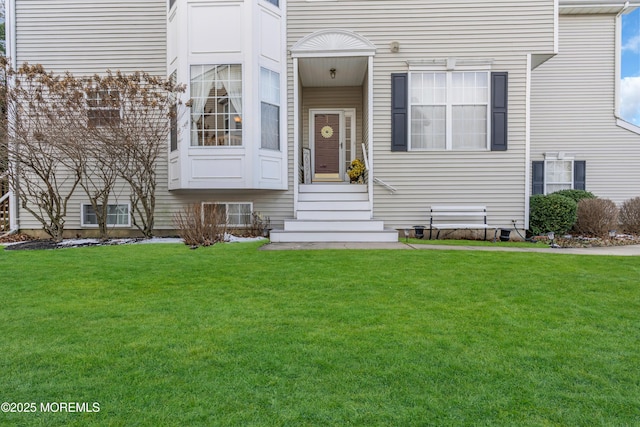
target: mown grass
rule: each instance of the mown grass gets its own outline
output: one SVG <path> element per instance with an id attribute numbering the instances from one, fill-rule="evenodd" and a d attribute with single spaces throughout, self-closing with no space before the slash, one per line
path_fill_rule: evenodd
<path id="1" fill-rule="evenodd" d="M 1 286 L 0 402 L 100 402 L 100 413 L 0 413 L 0 425 L 151 425 L 155 426 L 232 425 L 336 425 L 638 425 L 640 421 L 640 319 L 640 263 L 635 258 L 468 251 L 257 251 L 258 243 L 219 245 L 194 251 L 180 245 L 146 245 L 0 253 Z"/>
<path id="2" fill-rule="evenodd" d="M 412 238 L 400 238 L 399 241 L 403 243 L 413 244 L 432 245 L 464 246 L 480 246 L 503 247 L 518 247 L 533 248 L 537 247 L 539 248 L 548 247 L 548 244 L 523 241 L 510 241 L 506 242 L 487 240 L 472 240 L 450 239 L 430 239 L 426 238 L 422 239 Z"/>

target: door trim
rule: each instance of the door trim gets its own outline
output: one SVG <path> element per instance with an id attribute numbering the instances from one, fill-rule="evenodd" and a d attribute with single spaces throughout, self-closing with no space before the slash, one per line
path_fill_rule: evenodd
<path id="1" fill-rule="evenodd" d="M 356 158 L 356 112 L 355 108 L 349 108 L 345 109 L 309 109 L 309 146 L 311 153 L 311 169 L 312 183 L 316 176 L 315 167 L 315 114 L 339 114 L 339 133 L 340 137 L 339 146 L 339 172 L 335 180 L 337 182 L 349 181 L 346 169 L 346 125 L 345 117 L 349 116 L 352 122 L 350 136 L 350 143 L 351 161 Z"/>

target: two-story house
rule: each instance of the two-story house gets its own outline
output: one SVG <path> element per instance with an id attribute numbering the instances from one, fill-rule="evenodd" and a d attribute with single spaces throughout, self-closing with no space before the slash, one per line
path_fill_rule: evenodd
<path id="1" fill-rule="evenodd" d="M 271 217 L 273 241 L 397 241 L 397 230 L 425 223 L 429 205 L 487 205 L 489 222 L 497 227 L 527 229 L 530 194 L 578 187 L 619 202 L 640 194 L 640 129 L 619 119 L 616 109 L 621 15 L 640 5 L 620 0 L 445 1 L 405 0 L 135 0 L 127 2 L 64 0 L 12 0 L 7 2 L 8 53 L 15 63 L 40 63 L 54 72 L 99 73 L 107 69 L 143 70 L 185 82 L 190 106 L 181 106 L 176 123 L 178 137 L 167 142 L 166 155 L 159 164 L 156 223 L 159 234 L 173 231 L 172 215 L 189 203 L 223 204 L 232 225 L 242 225 L 253 211 Z M 66 226 L 74 234 L 95 226 L 82 221 L 86 201 L 78 192 Z M 13 204 L 11 227 L 35 231 L 39 223 Z M 367 169 L 362 183 L 350 184 L 347 170 L 353 159 L 363 159 Z M 113 202 L 126 210 L 127 195 L 119 191 Z M 124 231 L 133 230 L 129 223 L 112 225 Z"/>

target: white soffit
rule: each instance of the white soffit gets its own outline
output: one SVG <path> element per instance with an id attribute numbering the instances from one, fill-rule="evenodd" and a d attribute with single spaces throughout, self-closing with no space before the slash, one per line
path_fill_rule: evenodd
<path id="1" fill-rule="evenodd" d="M 299 58 L 299 73 L 303 86 L 312 87 L 358 86 L 363 83 L 368 67 L 368 58 L 375 55 L 376 47 L 365 38 L 355 33 L 340 29 L 326 29 L 315 32 L 304 37 L 294 44 L 290 50 L 292 57 Z M 330 70 L 335 70 L 332 78 Z"/>
<path id="2" fill-rule="evenodd" d="M 566 15 L 575 14 L 618 14 L 625 8 L 626 0 L 560 0 L 559 2 L 560 14 Z M 640 2 L 636 1 L 629 1 L 629 5 L 625 12 L 629 12 L 638 7 L 640 7 Z"/>

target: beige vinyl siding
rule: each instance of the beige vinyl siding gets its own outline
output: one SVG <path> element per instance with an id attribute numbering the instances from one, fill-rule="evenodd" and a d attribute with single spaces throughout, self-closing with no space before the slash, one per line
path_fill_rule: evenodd
<path id="1" fill-rule="evenodd" d="M 141 70 L 165 77 L 166 61 L 166 0 L 104 1 L 64 0 L 16 0 L 15 10 L 16 20 L 16 64 L 25 62 L 42 64 L 47 70 L 57 73 L 70 72 L 79 76 L 104 72 L 108 69 L 130 72 Z M 69 202 L 65 228 L 74 236 L 74 230 L 80 229 L 81 204 L 89 202 L 83 190 L 78 186 Z M 166 153 L 163 152 L 158 164 L 158 207 L 162 210 L 162 204 L 170 197 L 166 192 L 167 173 L 166 168 Z M 19 227 L 26 230 L 38 230 L 42 225 L 25 210 L 21 209 L 19 213 Z M 111 196 L 109 203 L 129 203 L 128 187 L 120 182 Z M 123 228 L 115 228 L 113 233 L 118 233 Z M 162 217 L 158 224 L 166 222 Z"/>
<path id="2" fill-rule="evenodd" d="M 517 1 L 509 0 L 478 1 L 460 0 L 435 1 L 413 0 L 342 0 L 330 2 L 309 2 L 305 0 L 288 0 L 288 36 L 291 44 L 312 31 L 330 28 L 343 28 L 364 35 L 381 50 L 388 51 L 390 41 L 399 41 L 401 53 L 422 55 L 426 48 L 432 54 L 449 55 L 453 48 L 458 53 L 476 56 L 485 52 L 509 52 L 524 49 L 532 53 L 549 53 L 553 52 L 554 32 L 554 0 Z"/>
<path id="3" fill-rule="evenodd" d="M 352 108 L 356 110 L 356 116 L 355 120 L 356 130 L 356 141 L 362 141 L 362 87 L 339 87 L 337 88 L 310 88 L 305 90 L 302 106 L 303 142 L 303 147 L 309 147 L 309 117 L 309 111 L 315 109 L 345 109 Z M 361 157 L 361 149 L 357 143 L 356 151 L 359 157 Z"/>
<path id="4" fill-rule="evenodd" d="M 91 74 L 109 69 L 127 71 L 141 70 L 164 75 L 166 66 L 166 0 L 100 1 L 72 0 L 16 0 L 16 57 L 18 64 L 24 62 L 39 63 L 49 70 L 56 72 L 70 71 L 76 74 Z"/>
<path id="5" fill-rule="evenodd" d="M 619 203 L 629 198 L 640 196 L 640 135 L 617 126 L 615 115 L 615 15 L 573 15 L 560 17 L 560 53 L 534 71 L 532 82 L 532 105 L 531 126 L 532 138 L 531 161 L 542 160 L 545 152 L 563 152 L 575 154 L 576 160 L 586 160 L 586 189 L 601 197 L 609 198 Z"/>
<path id="6" fill-rule="evenodd" d="M 512 227 L 512 220 L 517 220 L 520 228 L 524 227 L 526 187 L 526 103 L 527 53 L 554 53 L 554 4 L 553 0 L 524 2 L 502 1 L 360 1 L 308 2 L 301 0 L 289 0 L 289 47 L 301 38 L 318 30 L 330 28 L 343 28 L 363 36 L 377 47 L 373 62 L 373 116 L 368 118 L 373 123 L 373 134 L 367 136 L 374 155 L 374 175 L 399 190 L 393 194 L 380 185 L 374 185 L 374 217 L 384 220 L 386 225 L 397 228 L 426 223 L 428 206 L 447 204 L 488 205 L 490 224 Z M 465 151 L 391 152 L 391 124 L 390 120 L 391 90 L 391 74 L 408 72 L 408 61 L 433 61 L 447 58 L 470 59 L 490 59 L 492 71 L 509 71 L 509 148 L 507 152 Z M 399 42 L 399 53 L 391 53 L 390 42 Z"/>
<path id="7" fill-rule="evenodd" d="M 68 70 L 77 75 L 86 75 L 103 72 L 108 69 L 129 72 L 140 70 L 164 76 L 166 71 L 166 0 L 103 1 L 66 0 L 16 0 L 16 34 L 18 62 L 42 63 L 48 70 L 60 73 Z M 156 168 L 157 178 L 155 229 L 160 230 L 173 230 L 173 215 L 189 203 L 212 202 L 252 202 L 254 210 L 272 218 L 273 226 L 282 226 L 283 219 L 293 217 L 293 196 L 291 191 L 226 190 L 214 191 L 181 191 L 169 192 L 167 186 L 167 152 L 163 151 Z M 69 204 L 66 227 L 70 236 L 74 236 L 81 227 L 80 214 L 81 204 L 88 203 L 88 199 L 81 188 L 77 188 Z M 22 208 L 20 214 L 20 227 L 25 230 L 38 230 L 42 226 Z M 126 185 L 119 185 L 109 203 L 129 203 L 129 194 Z M 114 228 L 111 234 L 116 235 L 133 231 L 133 228 Z M 288 161 L 292 164 L 292 150 Z M 92 229 L 83 229 L 84 234 Z"/>

